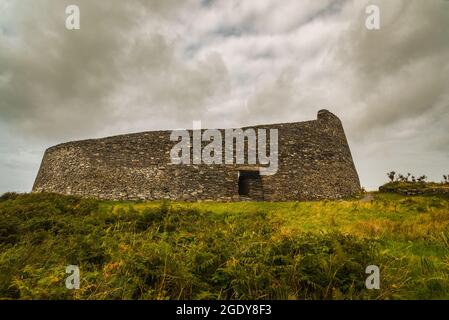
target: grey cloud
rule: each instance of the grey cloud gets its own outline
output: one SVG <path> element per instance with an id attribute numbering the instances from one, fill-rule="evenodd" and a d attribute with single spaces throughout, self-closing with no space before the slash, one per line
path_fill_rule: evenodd
<path id="1" fill-rule="evenodd" d="M 204 101 L 225 87 L 226 69 L 218 55 L 212 55 L 195 64 L 189 65 L 175 56 L 174 48 L 158 29 L 158 25 L 173 18 L 183 6 L 174 1 L 137 1 L 132 2 L 116 1 L 77 1 L 81 11 L 81 31 L 67 31 L 64 26 L 64 8 L 73 1 L 53 1 L 38 3 L 29 1 L 18 4 L 14 8 L 18 17 L 14 26 L 18 35 L 17 44 L 13 45 L 0 40 L 0 55 L 1 77 L 6 80 L 0 83 L 0 96 L 1 120 L 19 129 L 38 136 L 47 137 L 58 135 L 61 139 L 76 136 L 86 136 L 97 132 L 98 128 L 119 121 L 116 111 L 127 107 L 128 118 L 132 119 L 134 115 L 145 114 L 147 108 L 157 108 L 159 116 L 169 115 L 175 119 L 180 118 L 180 113 L 173 109 L 182 105 L 192 111 L 204 106 Z M 115 104 L 125 94 L 130 103 L 125 106 Z M 126 91 L 132 84 L 134 92 Z M 148 25 L 150 18 L 157 22 Z"/>
<path id="2" fill-rule="evenodd" d="M 6 191 L 8 187 L 29 190 L 42 152 L 48 145 L 67 140 L 144 130 L 190 127 L 192 120 L 202 120 L 205 126 L 220 127 L 313 119 L 320 108 L 329 108 L 343 120 L 363 184 L 372 189 L 385 180 L 385 171 L 393 169 L 427 174 L 437 180 L 448 160 L 449 94 L 447 88 L 449 77 L 449 3 L 445 1 L 395 0 L 242 1 L 143 1 L 108 1 L 66 0 L 18 1 L 0 0 L 0 6 L 5 12 L 0 23 L 0 132 L 4 133 L 0 153 L 0 174 L 4 177 L 0 191 Z M 65 5 L 79 4 L 81 11 L 81 31 L 69 32 L 64 27 Z M 365 6 L 378 3 L 381 9 L 382 29 L 376 32 L 365 29 Z"/>
<path id="3" fill-rule="evenodd" d="M 359 131 L 366 131 L 378 129 L 383 130 L 389 126 L 393 126 L 409 118 L 426 117 L 431 117 L 434 113 L 440 115 L 446 113 L 449 107 L 449 102 L 447 98 L 447 84 L 449 80 L 449 39 L 445 34 L 449 27 L 449 4 L 444 1 L 433 1 L 427 2 L 412 0 L 414 1 L 376 1 L 385 14 L 382 18 L 382 27 L 380 31 L 371 32 L 354 24 L 349 33 L 343 39 L 338 58 L 348 62 L 348 66 L 353 69 L 354 79 L 350 86 L 352 95 L 360 101 L 360 105 L 364 105 L 364 110 L 360 112 L 358 124 L 354 128 Z"/>

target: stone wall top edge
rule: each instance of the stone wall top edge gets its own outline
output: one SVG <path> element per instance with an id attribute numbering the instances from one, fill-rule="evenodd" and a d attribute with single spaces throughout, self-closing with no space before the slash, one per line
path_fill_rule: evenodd
<path id="1" fill-rule="evenodd" d="M 50 152 L 67 147 L 71 147 L 82 146 L 88 144 L 93 144 L 97 143 L 108 142 L 112 140 L 116 140 L 136 137 L 143 136 L 149 136 L 166 135 L 175 130 L 186 130 L 190 132 L 193 130 L 191 129 L 174 129 L 170 130 L 164 130 L 146 131 L 114 135 L 98 138 L 77 140 L 65 142 L 49 147 L 45 152 Z M 318 118 L 314 120 L 310 120 L 293 122 L 289 122 L 269 124 L 262 124 L 251 126 L 245 126 L 240 129 L 247 129 L 251 128 L 258 129 L 262 128 L 271 129 L 291 129 L 301 127 L 305 127 L 309 125 L 313 125 L 326 118 L 322 117 L 323 113 L 327 113 L 334 118 L 338 118 L 337 116 L 330 112 L 324 109 L 323 109 L 318 112 Z M 235 128 L 221 128 L 217 130 L 237 129 Z M 204 130 L 213 128 L 201 128 Z"/>

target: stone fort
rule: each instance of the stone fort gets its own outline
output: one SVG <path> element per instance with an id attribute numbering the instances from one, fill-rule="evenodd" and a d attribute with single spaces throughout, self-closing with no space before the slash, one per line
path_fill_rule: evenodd
<path id="1" fill-rule="evenodd" d="M 330 199 L 338 199 L 352 196 L 360 192 L 360 184 L 342 124 L 338 117 L 326 110 L 319 110 L 316 120 L 292 123 L 274 124 L 253 127 L 257 133 L 258 128 L 278 130 L 278 171 L 272 175 L 260 175 L 261 164 L 185 164 L 177 165 L 171 164 L 170 151 L 176 142 L 170 140 L 171 131 L 157 131 L 128 134 L 104 138 L 70 142 L 57 145 L 46 150 L 33 187 L 33 192 L 48 192 L 109 200 L 158 200 L 165 199 L 185 201 L 241 201 L 245 200 L 260 201 L 296 201 Z"/>

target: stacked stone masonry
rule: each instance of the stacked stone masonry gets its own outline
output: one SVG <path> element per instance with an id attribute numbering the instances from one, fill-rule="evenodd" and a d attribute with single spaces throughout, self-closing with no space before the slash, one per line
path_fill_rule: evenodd
<path id="1" fill-rule="evenodd" d="M 47 149 L 45 153 L 33 187 L 33 192 L 48 192 L 111 200 L 158 200 L 165 199 L 187 201 L 238 201 L 242 200 L 287 201 L 295 201 L 329 199 L 338 199 L 352 196 L 360 192 L 360 184 L 342 124 L 338 118 L 327 110 L 320 110 L 316 120 L 303 122 L 256 126 L 251 128 L 260 129 L 273 129 L 278 129 L 278 171 L 273 175 L 262 175 L 246 182 L 240 177 L 249 171 L 258 171 L 260 165 L 219 164 L 209 165 L 205 164 L 175 165 L 170 163 L 170 151 L 177 142 L 170 141 L 171 131 L 156 131 L 122 135 L 100 139 L 79 141 L 64 143 Z M 242 185 L 250 190 L 242 195 Z"/>

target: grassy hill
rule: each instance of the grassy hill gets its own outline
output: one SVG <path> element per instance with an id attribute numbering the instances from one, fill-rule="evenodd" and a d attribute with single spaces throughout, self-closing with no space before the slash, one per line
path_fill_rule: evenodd
<path id="1" fill-rule="evenodd" d="M 405 196 L 389 194 L 375 194 L 372 200 L 329 201 L 296 203 L 231 203 L 125 202 L 107 202 L 48 194 L 5 194 L 0 201 L 0 298 L 7 299 L 365 299 L 449 299 L 449 199 L 435 196 Z M 79 265 L 81 272 L 81 286 L 79 290 L 65 289 L 66 265 Z M 380 290 L 367 290 L 365 268 L 369 265 L 380 266 Z"/>

